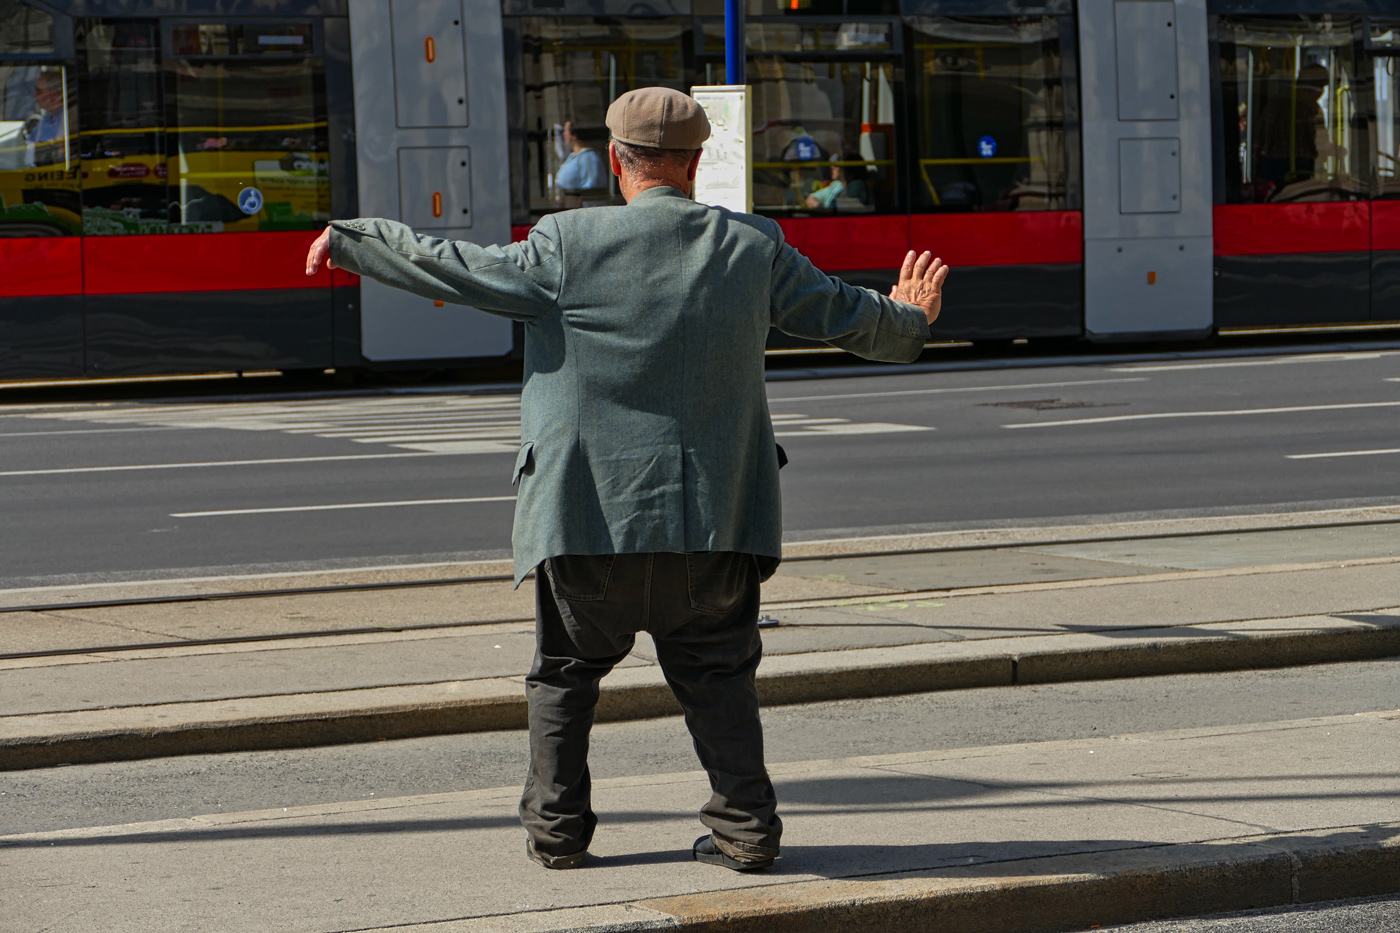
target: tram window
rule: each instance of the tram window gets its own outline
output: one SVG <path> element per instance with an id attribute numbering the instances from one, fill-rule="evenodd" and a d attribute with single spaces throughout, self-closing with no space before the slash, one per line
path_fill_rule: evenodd
<path id="1" fill-rule="evenodd" d="M 167 167 L 158 25 L 152 21 L 112 20 L 85 20 L 78 24 L 81 145 L 80 154 L 83 177 L 83 233 L 90 235 L 158 233 L 168 230 Z"/>
<path id="2" fill-rule="evenodd" d="M 18 0 L 0 0 L 0 55 L 22 55 L 51 54 L 55 52 L 54 20 L 52 15 Z"/>
<path id="3" fill-rule="evenodd" d="M 222 232 L 318 229 L 330 219 L 330 183 L 324 70 L 321 59 L 305 57 L 285 60 L 211 59 L 176 59 L 168 62 L 167 124 L 172 143 L 169 177 L 171 203 L 169 221 L 172 232 Z"/>
<path id="4" fill-rule="evenodd" d="M 1376 100 L 1376 171 L 1378 183 L 1377 197 L 1385 199 L 1400 198 L 1400 59 L 1393 54 L 1374 55 L 1373 66 Z M 1379 24 L 1371 22 L 1372 34 L 1370 38 L 1373 46 L 1394 52 L 1400 45 L 1400 23 Z"/>
<path id="5" fill-rule="evenodd" d="M 79 44 L 82 89 L 84 233 L 95 235 L 313 229 L 323 226 L 330 216 L 330 187 L 324 70 L 322 60 L 286 43 L 270 43 L 280 52 L 275 58 L 256 50 L 262 35 L 311 40 L 310 26 L 171 27 L 170 48 L 198 49 L 188 57 L 162 58 L 159 27 L 155 22 L 92 20 L 80 25 Z"/>
<path id="6" fill-rule="evenodd" d="M 0 237 L 76 234 L 80 227 L 80 179 L 76 127 L 76 90 L 71 71 L 61 65 L 0 63 Z"/>
<path id="7" fill-rule="evenodd" d="M 1059 19 L 1048 15 L 998 18 L 919 17 L 912 20 L 915 70 L 911 83 L 917 117 L 917 170 L 914 177 L 915 209 L 950 212 L 1066 209 L 1068 170 L 1064 140 L 1064 108 Z"/>
<path id="8" fill-rule="evenodd" d="M 1227 203 L 1348 200 L 1368 196 L 1359 166 L 1363 147 L 1357 135 L 1355 51 L 1361 24 L 1360 17 L 1318 15 L 1281 17 L 1220 17 L 1219 24 L 1226 199 Z"/>
<path id="9" fill-rule="evenodd" d="M 803 61 L 785 56 L 754 55 L 749 59 L 747 77 L 752 89 L 754 133 L 752 143 L 754 212 L 772 215 L 891 212 L 900 210 L 897 184 L 899 91 L 903 71 L 892 61 L 833 60 Z M 724 84 L 723 64 L 706 64 L 703 83 Z"/>
<path id="10" fill-rule="evenodd" d="M 531 223 L 552 210 L 623 202 L 607 163 L 606 109 L 617 96 L 636 87 L 660 85 L 688 92 L 691 83 L 685 69 L 685 52 L 689 44 L 690 19 L 656 19 L 620 21 L 614 19 L 529 17 L 519 20 L 522 48 L 527 160 L 525 186 L 513 185 L 513 191 L 522 192 L 526 203 L 514 206 L 517 218 L 526 213 Z"/>

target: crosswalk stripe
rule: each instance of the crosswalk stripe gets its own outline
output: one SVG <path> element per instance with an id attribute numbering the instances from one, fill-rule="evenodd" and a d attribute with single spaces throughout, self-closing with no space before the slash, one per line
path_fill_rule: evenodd
<path id="1" fill-rule="evenodd" d="M 28 417 L 88 423 L 202 430 L 213 429 L 283 433 L 435 453 L 487 453 L 514 452 L 520 443 L 520 405 L 518 397 L 430 396 L 411 399 L 335 399 L 277 403 L 181 404 L 35 414 Z M 915 425 L 851 422 L 846 419 L 781 412 L 772 416 L 776 436 L 786 438 L 928 431 L 933 428 Z"/>

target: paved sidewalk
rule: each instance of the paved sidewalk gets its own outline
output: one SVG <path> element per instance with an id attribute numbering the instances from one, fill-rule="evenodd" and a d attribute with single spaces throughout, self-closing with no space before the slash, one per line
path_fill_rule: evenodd
<path id="1" fill-rule="evenodd" d="M 1002 933 L 1068 932 L 1135 920 L 1400 891 L 1400 711 L 1298 721 L 1022 745 L 785 764 L 773 768 L 787 827 L 783 857 L 769 873 L 741 875 L 691 861 L 689 845 L 701 831 L 694 814 L 709 792 L 703 774 L 668 774 L 596 782 L 595 801 L 601 820 L 591 863 L 576 872 L 549 872 L 527 861 L 515 811 L 519 788 L 338 804 L 0 837 L 0 871 L 8 894 L 0 928 L 54 933 L 199 930 L 316 932 L 393 929 L 457 933 L 570 930 L 879 931 L 949 929 Z"/>
<path id="2" fill-rule="evenodd" d="M 759 673 L 764 702 L 772 704 L 960 688 L 1314 663 L 1400 655 L 1400 534 L 1389 524 L 1166 538 L 993 546 L 978 550 L 878 554 L 789 562 L 765 590 L 765 608 L 780 624 L 764 630 L 766 659 Z M 172 754 L 336 743 L 523 726 L 523 677 L 534 649 L 530 594 L 496 581 L 421 588 L 0 613 L 0 670 L 0 770 Z M 644 636 L 630 659 L 605 680 L 600 719 L 666 716 L 677 711 Z"/>

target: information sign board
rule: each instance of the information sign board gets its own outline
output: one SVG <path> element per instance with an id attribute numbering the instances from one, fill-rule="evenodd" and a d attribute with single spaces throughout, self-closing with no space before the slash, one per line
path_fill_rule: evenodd
<path id="1" fill-rule="evenodd" d="M 704 109 L 711 124 L 712 134 L 704 146 L 694 185 L 694 199 L 700 203 L 725 207 L 733 211 L 751 213 L 753 204 L 750 104 L 751 87 L 745 86 L 701 86 L 692 88 L 691 95 Z"/>

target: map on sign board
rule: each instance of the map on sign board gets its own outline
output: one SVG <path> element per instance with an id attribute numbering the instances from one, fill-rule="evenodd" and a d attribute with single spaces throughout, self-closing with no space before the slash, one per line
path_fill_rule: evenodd
<path id="1" fill-rule="evenodd" d="M 749 113 L 749 86 L 705 86 L 692 88 L 692 97 L 702 106 L 711 124 L 712 136 L 705 142 L 694 185 L 695 201 L 746 213 L 752 212 L 751 132 Z"/>

